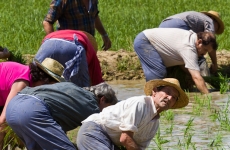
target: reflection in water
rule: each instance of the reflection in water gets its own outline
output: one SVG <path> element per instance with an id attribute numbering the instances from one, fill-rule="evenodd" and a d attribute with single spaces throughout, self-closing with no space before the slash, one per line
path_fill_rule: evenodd
<path id="1" fill-rule="evenodd" d="M 145 82 L 145 80 L 116 80 L 112 81 L 109 81 L 108 84 L 112 86 L 112 87 L 115 91 L 119 100 L 124 100 L 130 97 L 134 96 L 143 95 L 144 93 L 144 89 L 143 91 L 144 87 L 143 89 Z"/>
<path id="2" fill-rule="evenodd" d="M 170 110 L 165 114 L 161 114 L 160 133 L 160 138 L 155 137 L 150 144 L 149 149 L 193 149 L 230 149 L 230 125 L 223 127 L 224 126 L 219 119 L 224 119 L 224 115 L 228 115 L 225 121 L 229 121 L 229 106 L 227 105 L 229 100 L 229 93 L 225 94 L 221 94 L 218 92 L 213 92 L 209 94 L 209 98 L 199 93 L 189 93 L 190 100 L 189 105 L 182 109 Z M 118 99 L 123 100 L 130 97 L 144 94 L 143 89 L 145 82 L 144 80 L 138 81 L 125 81 L 116 81 L 108 82 L 113 88 L 117 92 Z M 174 114 L 174 119 L 171 120 L 166 118 L 171 115 L 169 114 Z M 157 140 L 162 143 L 157 145 Z M 227 132 L 225 128 L 229 128 Z M 225 109 L 226 113 L 223 113 Z"/>

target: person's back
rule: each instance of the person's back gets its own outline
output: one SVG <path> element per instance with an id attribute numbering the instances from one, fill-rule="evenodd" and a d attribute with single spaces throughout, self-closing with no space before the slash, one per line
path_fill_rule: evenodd
<path id="1" fill-rule="evenodd" d="M 190 28 L 186 30 L 192 30 L 197 33 L 207 31 L 214 32 L 214 28 L 213 21 L 210 17 L 200 12 L 192 11 L 187 11 L 185 12 L 179 13 L 168 17 L 161 22 L 163 22 L 171 19 L 175 19 L 175 18 L 183 20 Z M 173 24 L 171 24 L 171 28 L 173 28 Z M 207 28 L 204 27 L 207 26 Z M 160 26 L 161 28 L 161 25 Z M 175 27 L 176 29 L 176 26 Z"/>
<path id="2" fill-rule="evenodd" d="M 63 76 L 67 79 L 65 80 L 73 82 L 81 87 L 98 84 L 103 82 L 100 64 L 95 51 L 96 47 L 91 43 L 95 43 L 95 39 L 89 38 L 91 36 L 85 32 L 76 30 L 60 30 L 51 33 L 45 36 L 39 49 L 35 57 L 37 60 L 41 61 L 48 57 L 52 58 L 60 62 L 65 68 Z M 73 73 L 67 75 L 67 71 L 68 72 Z"/>
<path id="3" fill-rule="evenodd" d="M 181 29 L 173 28 L 155 28 L 151 29 L 147 29 L 143 31 L 143 32 L 147 38 L 160 55 L 163 61 L 165 66 L 167 67 L 186 64 L 188 65 L 189 63 L 189 67 L 196 70 L 200 70 L 198 66 L 195 62 L 197 61 L 198 57 L 196 53 L 195 41 L 197 40 L 197 36 L 194 32 Z"/>
<path id="4" fill-rule="evenodd" d="M 73 83 L 69 82 L 61 82 L 63 83 L 58 83 L 50 85 L 45 85 L 39 86 L 32 88 L 28 87 L 22 90 L 19 94 L 24 94 L 33 95 L 40 98 L 42 100 L 48 105 L 49 109 L 51 112 L 53 117 L 60 125 L 63 129 L 64 131 L 68 131 L 73 129 L 81 125 L 81 121 L 85 119 L 90 115 L 94 113 L 99 113 L 100 111 L 98 105 L 97 99 L 93 93 L 77 86 Z"/>
<path id="5" fill-rule="evenodd" d="M 1 63 L 0 64 L 0 77 L 1 75 L 0 84 L 0 106 L 2 106 L 4 105 L 7 98 L 10 92 L 12 86 L 15 81 L 20 79 L 28 81 L 31 85 L 32 80 L 31 82 L 30 70 L 29 66 L 24 65 L 16 62 L 3 62 Z"/>

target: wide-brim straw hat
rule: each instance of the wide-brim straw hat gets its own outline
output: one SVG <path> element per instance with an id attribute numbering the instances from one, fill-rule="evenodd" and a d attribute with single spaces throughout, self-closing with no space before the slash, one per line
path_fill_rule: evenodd
<path id="1" fill-rule="evenodd" d="M 154 88 L 161 86 L 169 86 L 173 87 L 179 92 L 179 96 L 177 101 L 175 103 L 171 109 L 175 109 L 184 107 L 188 105 L 189 101 L 189 99 L 185 92 L 181 89 L 180 84 L 178 80 L 174 78 L 167 78 L 163 79 L 156 79 L 148 81 L 145 85 L 144 90 L 145 94 L 148 96 L 152 96 L 152 92 Z"/>
<path id="2" fill-rule="evenodd" d="M 36 62 L 37 67 L 38 67 L 44 71 L 46 73 L 57 81 L 60 82 L 64 82 L 65 80 L 62 76 L 64 69 L 64 67 L 57 61 L 51 58 L 45 58 L 42 62 L 41 64 L 37 59 L 34 59 L 35 64 Z"/>
<path id="3" fill-rule="evenodd" d="M 218 30 L 214 32 L 217 34 L 222 34 L 224 31 L 224 25 L 223 21 L 222 21 L 219 13 L 215 11 L 207 11 L 209 12 L 205 11 L 202 11 L 200 12 L 216 20 L 219 26 Z"/>
<path id="4" fill-rule="evenodd" d="M 93 36 L 87 32 L 86 31 L 82 31 L 87 37 L 92 45 L 96 53 L 98 50 L 98 45 L 94 36 Z"/>

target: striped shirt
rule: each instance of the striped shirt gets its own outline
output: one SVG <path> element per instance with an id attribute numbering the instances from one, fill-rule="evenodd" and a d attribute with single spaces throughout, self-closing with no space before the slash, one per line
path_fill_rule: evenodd
<path id="1" fill-rule="evenodd" d="M 57 21 L 58 21 L 57 26 L 57 30 L 69 29 L 86 31 L 87 32 L 94 36 L 95 34 L 95 19 L 99 13 L 98 8 L 98 0 L 91 0 L 89 10 L 87 10 L 82 1 L 83 0 L 52 0 L 49 11 L 44 20 L 52 24 L 53 24 Z"/>
<path id="2" fill-rule="evenodd" d="M 214 34 L 214 24 L 212 19 L 208 16 L 202 13 L 194 11 L 186 11 L 188 12 L 184 12 L 177 14 L 176 14 L 167 18 L 162 21 L 163 22 L 167 20 L 173 19 L 175 18 L 183 20 L 190 28 L 192 30 L 196 33 L 201 32 L 207 31 L 209 32 L 213 32 Z"/>

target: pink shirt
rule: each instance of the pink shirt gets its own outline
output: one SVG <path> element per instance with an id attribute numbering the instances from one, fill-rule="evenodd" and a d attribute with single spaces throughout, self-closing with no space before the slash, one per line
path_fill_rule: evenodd
<path id="1" fill-rule="evenodd" d="M 16 62 L 3 62 L 1 63 L 0 64 L 0 106 L 4 106 L 5 103 L 9 93 L 10 93 L 11 88 L 14 82 L 19 79 L 23 79 L 27 81 L 29 81 L 29 85 L 31 85 L 31 79 L 29 66 L 24 65 Z"/>

